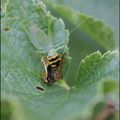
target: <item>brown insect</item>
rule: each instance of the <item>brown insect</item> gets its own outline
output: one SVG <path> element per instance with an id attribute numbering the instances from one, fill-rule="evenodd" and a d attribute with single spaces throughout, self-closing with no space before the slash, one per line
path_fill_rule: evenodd
<path id="1" fill-rule="evenodd" d="M 63 57 L 58 54 L 53 55 L 55 56 L 51 56 L 43 57 L 42 60 L 43 63 L 45 68 L 45 77 L 44 78 L 46 83 L 51 84 L 58 80 L 60 80 L 62 77 L 62 69 Z"/>

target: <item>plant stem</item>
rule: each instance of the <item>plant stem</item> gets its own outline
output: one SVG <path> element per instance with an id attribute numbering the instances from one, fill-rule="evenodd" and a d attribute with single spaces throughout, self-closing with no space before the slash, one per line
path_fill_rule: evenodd
<path id="1" fill-rule="evenodd" d="M 60 80 L 58 83 L 57 81 L 57 85 L 58 85 L 65 88 L 66 90 L 70 90 L 70 86 L 68 85 L 64 79 Z"/>

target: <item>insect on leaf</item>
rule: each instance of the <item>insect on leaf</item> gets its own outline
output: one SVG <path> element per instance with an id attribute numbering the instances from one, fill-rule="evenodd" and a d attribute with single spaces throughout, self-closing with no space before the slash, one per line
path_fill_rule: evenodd
<path id="1" fill-rule="evenodd" d="M 54 47 L 51 41 L 49 40 L 51 40 L 49 36 L 43 31 L 35 25 L 31 25 L 33 26 L 28 27 L 29 33 L 28 34 L 28 38 L 29 36 L 30 40 L 35 48 L 41 52 L 48 53 L 50 49 L 54 48 Z"/>

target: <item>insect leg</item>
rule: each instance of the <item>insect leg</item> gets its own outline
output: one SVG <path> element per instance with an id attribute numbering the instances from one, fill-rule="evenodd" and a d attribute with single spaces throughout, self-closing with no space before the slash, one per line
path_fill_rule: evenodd
<path id="1" fill-rule="evenodd" d="M 43 79 L 44 78 L 44 74 L 42 73 L 40 73 L 40 79 Z"/>
<path id="2" fill-rule="evenodd" d="M 56 51 L 61 50 L 59 49 L 64 49 L 63 52 L 63 54 L 66 53 L 67 49 L 68 49 L 67 45 L 63 45 L 63 46 L 57 48 Z"/>
<path id="3" fill-rule="evenodd" d="M 46 83 L 48 83 L 48 80 L 46 78 L 47 74 L 48 70 L 47 72 L 47 67 L 49 64 L 48 63 L 48 59 L 47 61 L 46 56 L 43 56 L 41 59 L 41 61 L 44 65 L 45 70 L 44 81 Z"/>
<path id="4" fill-rule="evenodd" d="M 40 79 L 44 81 L 46 83 L 48 83 L 48 81 L 47 81 L 45 73 L 43 74 L 44 73 L 40 73 Z"/>
<path id="5" fill-rule="evenodd" d="M 48 59 L 47 61 L 46 56 L 43 56 L 41 59 L 41 61 L 45 66 L 48 65 Z"/>
<path id="6" fill-rule="evenodd" d="M 46 54 L 46 52 L 41 50 L 32 50 L 35 52 L 41 54 Z"/>
<path id="7" fill-rule="evenodd" d="M 61 46 L 57 48 L 57 45 L 56 47 L 56 51 L 57 51 L 65 47 L 64 45 L 62 46 Z"/>

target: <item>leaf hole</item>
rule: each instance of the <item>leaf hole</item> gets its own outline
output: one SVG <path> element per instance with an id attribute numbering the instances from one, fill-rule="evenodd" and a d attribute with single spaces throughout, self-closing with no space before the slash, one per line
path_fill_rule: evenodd
<path id="1" fill-rule="evenodd" d="M 44 91 L 44 88 L 40 87 L 41 86 L 36 86 L 36 89 L 42 91 Z"/>

